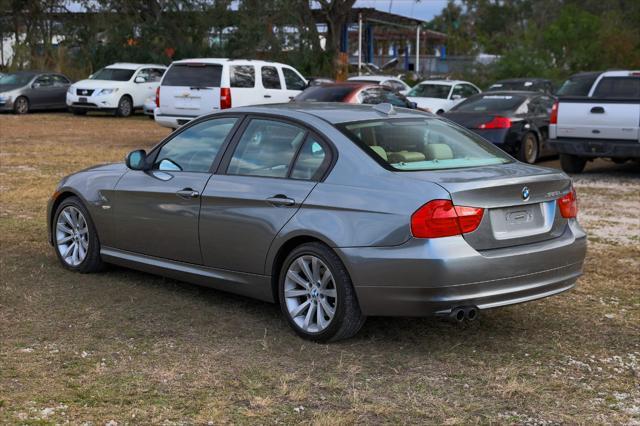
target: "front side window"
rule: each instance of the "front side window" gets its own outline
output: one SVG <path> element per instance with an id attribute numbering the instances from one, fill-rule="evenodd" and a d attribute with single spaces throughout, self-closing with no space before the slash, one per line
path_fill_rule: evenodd
<path id="1" fill-rule="evenodd" d="M 255 88 L 255 67 L 252 65 L 235 65 L 230 67 L 230 84 L 232 88 Z"/>
<path id="2" fill-rule="evenodd" d="M 147 70 L 148 72 L 148 82 L 160 82 L 164 73 L 165 70 L 160 68 L 151 68 Z"/>
<path id="3" fill-rule="evenodd" d="M 311 180 L 319 180 L 327 169 L 329 165 L 330 158 L 325 148 L 324 144 L 314 137 L 309 137 L 300 150 L 297 157 L 290 177 L 294 179 Z"/>
<path id="4" fill-rule="evenodd" d="M 288 176 L 293 158 L 306 136 L 306 131 L 299 127 L 286 123 L 264 119 L 253 119 L 247 127 L 239 141 L 229 165 L 227 173 L 233 175 L 272 177 L 284 178 Z"/>
<path id="5" fill-rule="evenodd" d="M 293 70 L 289 68 L 283 67 L 282 69 L 284 77 L 287 90 L 303 90 L 306 88 L 306 84 L 304 80 Z"/>
<path id="6" fill-rule="evenodd" d="M 275 67 L 268 66 L 262 67 L 261 72 L 262 82 L 264 89 L 281 89 L 281 85 L 280 80 L 277 69 Z"/>
<path id="7" fill-rule="evenodd" d="M 400 171 L 417 171 L 474 167 L 507 163 L 512 161 L 510 157 L 482 138 L 449 123 L 435 118 L 425 118 L 423 119 L 383 119 L 342 124 L 337 127 L 369 154 L 390 169 Z"/>
<path id="8" fill-rule="evenodd" d="M 234 117 L 214 119 L 199 123 L 186 129 L 162 146 L 155 160 L 153 168 L 157 170 L 172 171 L 197 172 L 205 173 L 209 171 L 221 147 L 238 119 Z"/>
<path id="9" fill-rule="evenodd" d="M 130 69 L 107 68 L 103 68 L 91 76 L 90 79 L 95 80 L 118 81 L 129 81 L 133 75 L 135 71 Z"/>
<path id="10" fill-rule="evenodd" d="M 451 87 L 450 85 L 432 84 L 419 84 L 412 89 L 406 96 L 413 97 L 422 97 L 429 98 L 446 99 L 448 98 Z"/>
<path id="11" fill-rule="evenodd" d="M 50 75 L 45 75 L 38 77 L 35 82 L 37 84 L 41 87 L 46 87 L 51 86 L 53 85 L 53 81 Z"/>

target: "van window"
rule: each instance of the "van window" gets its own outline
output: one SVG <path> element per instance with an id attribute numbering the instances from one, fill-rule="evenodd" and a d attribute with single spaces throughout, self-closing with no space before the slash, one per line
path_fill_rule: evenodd
<path id="1" fill-rule="evenodd" d="M 276 67 L 266 66 L 262 67 L 261 74 L 263 87 L 266 89 L 281 89 L 281 85 L 280 80 Z"/>
<path id="2" fill-rule="evenodd" d="M 216 64 L 190 63 L 173 64 L 166 73 L 161 86 L 207 87 L 220 87 L 222 69 L 222 65 Z"/>
<path id="3" fill-rule="evenodd" d="M 235 65 L 230 67 L 230 84 L 232 88 L 251 88 L 255 87 L 255 67 L 251 65 Z"/>
<path id="4" fill-rule="evenodd" d="M 608 99 L 640 99 L 640 77 L 605 77 L 600 80 L 594 92 L 593 97 Z"/>

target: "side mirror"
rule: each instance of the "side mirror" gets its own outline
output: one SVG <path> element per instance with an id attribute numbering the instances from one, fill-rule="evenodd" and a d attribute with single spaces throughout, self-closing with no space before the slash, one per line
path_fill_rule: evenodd
<path id="1" fill-rule="evenodd" d="M 454 94 L 456 95 L 452 95 L 451 99 L 454 100 L 461 100 L 462 98 L 462 96 L 458 94 Z"/>
<path id="2" fill-rule="evenodd" d="M 127 167 L 132 170 L 144 170 L 145 166 L 147 155 L 145 150 L 136 150 L 129 153 L 126 157 L 125 162 Z"/>
<path id="3" fill-rule="evenodd" d="M 145 83 L 147 80 L 143 77 L 140 76 L 136 77 L 134 81 L 136 82 L 134 83 Z"/>

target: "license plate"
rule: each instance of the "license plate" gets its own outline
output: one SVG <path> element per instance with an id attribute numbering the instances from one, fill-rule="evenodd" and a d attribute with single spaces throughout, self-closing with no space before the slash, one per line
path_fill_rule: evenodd
<path id="1" fill-rule="evenodd" d="M 497 240 L 507 239 L 539 234 L 549 232 L 553 222 L 553 202 L 546 202 L 519 206 L 491 209 L 490 212 L 490 218 L 494 235 Z"/>
<path id="2" fill-rule="evenodd" d="M 79 100 L 80 103 L 87 103 L 87 98 L 85 97 L 80 97 Z"/>
<path id="3" fill-rule="evenodd" d="M 200 107 L 200 98 L 195 98 L 189 97 L 187 98 L 177 98 L 175 104 L 176 108 L 183 109 L 199 109 Z"/>

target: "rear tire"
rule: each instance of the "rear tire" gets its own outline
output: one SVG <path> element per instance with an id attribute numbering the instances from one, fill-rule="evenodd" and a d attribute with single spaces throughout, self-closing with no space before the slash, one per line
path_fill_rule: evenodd
<path id="1" fill-rule="evenodd" d="M 539 157 L 539 146 L 537 138 L 535 134 L 528 132 L 523 138 L 520 145 L 520 149 L 518 153 L 518 159 L 523 162 L 530 164 L 535 164 Z"/>
<path id="2" fill-rule="evenodd" d="M 133 104 L 131 98 L 126 95 L 120 98 L 116 112 L 116 115 L 120 117 L 128 117 L 132 115 L 133 111 Z"/>
<path id="3" fill-rule="evenodd" d="M 52 224 L 52 233 L 56 255 L 63 267 L 76 272 L 85 273 L 97 272 L 104 268 L 100 253 L 100 244 L 94 224 L 89 213 L 79 198 L 74 195 L 63 200 L 56 210 Z"/>
<path id="4" fill-rule="evenodd" d="M 296 333 L 306 339 L 320 342 L 335 341 L 351 337 L 357 333 L 367 319 L 361 312 L 349 274 L 338 256 L 327 246 L 318 242 L 302 244 L 289 253 L 282 265 L 279 280 L 279 300 L 283 314 Z"/>
<path id="5" fill-rule="evenodd" d="M 19 97 L 15 99 L 13 107 L 14 113 L 19 114 L 26 114 L 29 112 L 30 106 L 29 100 L 24 96 L 19 96 Z"/>
<path id="6" fill-rule="evenodd" d="M 576 174 L 581 173 L 584 169 L 586 165 L 586 159 L 578 156 L 567 154 L 560 154 L 560 161 L 562 170 L 568 173 Z"/>

